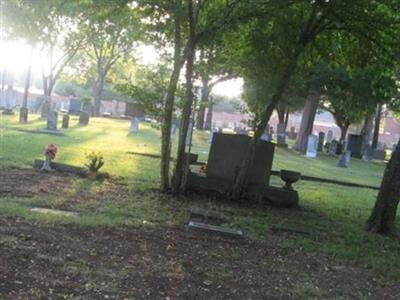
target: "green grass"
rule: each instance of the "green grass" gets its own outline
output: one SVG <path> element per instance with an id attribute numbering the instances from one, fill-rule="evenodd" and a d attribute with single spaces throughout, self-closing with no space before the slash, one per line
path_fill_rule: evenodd
<path id="1" fill-rule="evenodd" d="M 140 124 L 140 133 L 134 136 L 129 135 L 129 121 L 103 118 L 92 118 L 88 127 L 78 127 L 76 118 L 70 119 L 71 129 L 61 131 L 67 135 L 62 137 L 21 132 L 14 129 L 21 127 L 26 128 L 45 128 L 45 123 L 38 120 L 38 116 L 30 115 L 30 123 L 26 125 L 19 125 L 16 117 L 0 116 L 0 164 L 27 167 L 32 164 L 33 159 L 43 157 L 43 149 L 46 144 L 53 143 L 60 145 L 60 155 L 56 161 L 82 166 L 87 152 L 99 151 L 104 155 L 105 163 L 104 169 L 117 179 L 117 189 L 107 182 L 101 183 L 83 179 L 76 179 L 70 189 L 64 191 L 63 195 L 56 195 L 28 198 L 1 198 L 0 203 L 0 214 L 47 222 L 76 223 L 87 226 L 155 226 L 161 224 L 173 224 L 181 226 L 187 219 L 190 208 L 194 207 L 215 212 L 224 216 L 227 221 L 226 225 L 243 229 L 251 238 L 262 239 L 272 234 L 271 227 L 279 225 L 307 230 L 311 232 L 310 236 L 291 234 L 282 234 L 280 241 L 281 246 L 296 249 L 300 248 L 324 253 L 367 266 L 384 276 L 386 280 L 400 280 L 400 244 L 398 240 L 365 233 L 363 227 L 374 203 L 378 191 L 305 181 L 294 184 L 300 195 L 302 210 L 280 210 L 269 207 L 247 206 L 224 202 L 204 197 L 184 197 L 177 199 L 161 194 L 154 190 L 159 185 L 159 159 L 126 153 L 129 152 L 159 154 L 160 142 L 160 132 L 148 124 Z M 364 184 L 379 186 L 384 169 L 384 164 L 380 162 L 369 163 L 353 158 L 348 169 L 336 168 L 336 159 L 323 155 L 316 159 L 309 159 L 290 150 L 276 148 L 273 168 L 298 170 L 304 174 Z M 206 160 L 209 148 L 207 132 L 195 132 L 192 152 L 200 154 L 200 160 Z M 35 206 L 46 207 L 80 212 L 78 217 L 68 217 L 44 215 L 30 212 L 30 208 Z M 278 177 L 271 177 L 271 183 L 279 185 L 283 185 Z M 177 140 L 175 136 L 173 148 L 175 149 Z M 396 225 L 400 226 L 399 218 Z"/>

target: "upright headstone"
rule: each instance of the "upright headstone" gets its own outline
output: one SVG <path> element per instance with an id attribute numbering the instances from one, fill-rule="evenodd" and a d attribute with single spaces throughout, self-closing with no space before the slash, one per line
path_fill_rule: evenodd
<path id="1" fill-rule="evenodd" d="M 131 134 L 134 134 L 138 133 L 139 129 L 139 119 L 135 117 L 134 116 L 131 120 L 130 131 Z"/>
<path id="2" fill-rule="evenodd" d="M 292 140 L 296 140 L 297 136 L 297 133 L 295 131 L 295 127 L 293 126 L 291 126 L 288 136 L 288 138 Z"/>
<path id="3" fill-rule="evenodd" d="M 329 130 L 326 137 L 326 141 L 327 143 L 331 143 L 333 139 L 333 131 L 331 130 Z"/>
<path id="4" fill-rule="evenodd" d="M 176 131 L 177 125 L 174 123 L 172 123 L 170 133 L 170 139 L 172 140 L 174 137 L 176 133 Z"/>
<path id="5" fill-rule="evenodd" d="M 317 156 L 318 140 L 318 136 L 311 134 L 308 138 L 307 149 L 306 156 L 312 158 L 316 158 Z"/>
<path id="6" fill-rule="evenodd" d="M 267 125 L 262 136 L 261 135 L 261 140 L 267 141 L 271 141 L 272 139 L 272 137 L 270 133 L 270 127 L 267 123 Z"/>
<path id="7" fill-rule="evenodd" d="M 323 132 L 319 132 L 318 137 L 318 152 L 322 152 L 323 150 L 325 137 L 325 133 Z"/>
<path id="8" fill-rule="evenodd" d="M 328 153 L 330 155 L 336 155 L 337 153 L 338 141 L 334 140 L 332 140 L 330 144 L 329 150 Z"/>
<path id="9" fill-rule="evenodd" d="M 371 161 L 373 158 L 374 154 L 374 150 L 372 149 L 371 145 L 366 145 L 364 150 L 363 159 L 367 161 Z"/>
<path id="10" fill-rule="evenodd" d="M 341 155 L 337 163 L 337 167 L 347 168 L 347 164 L 350 162 L 351 152 L 350 150 L 346 150 L 346 152 Z"/>
<path id="11" fill-rule="evenodd" d="M 373 154 L 373 158 L 376 160 L 385 160 L 386 158 L 386 151 L 384 150 L 377 150 L 379 149 L 375 150 Z"/>
<path id="12" fill-rule="evenodd" d="M 211 144 L 213 139 L 214 133 L 218 132 L 218 129 L 214 127 L 213 127 L 210 132 L 209 139 L 209 143 Z"/>
<path id="13" fill-rule="evenodd" d="M 44 95 L 42 96 L 43 102 L 41 104 L 41 119 L 45 120 L 51 112 L 51 106 L 50 97 Z"/>
<path id="14" fill-rule="evenodd" d="M 62 123 L 62 128 L 67 129 L 69 128 L 69 124 L 70 116 L 68 114 L 64 114 L 63 116 Z"/>
<path id="15" fill-rule="evenodd" d="M 47 130 L 53 130 L 53 131 L 57 130 L 58 112 L 54 111 L 49 111 L 47 115 Z"/>
<path id="16" fill-rule="evenodd" d="M 286 133 L 285 124 L 283 123 L 278 123 L 277 128 L 277 145 L 280 147 L 287 147 L 286 140 Z"/>
<path id="17" fill-rule="evenodd" d="M 28 121 L 28 109 L 25 107 L 21 107 L 20 112 L 19 119 L 19 123 L 26 124 Z"/>
<path id="18" fill-rule="evenodd" d="M 192 138 L 194 125 L 194 121 L 191 119 L 189 122 L 187 134 L 186 139 L 186 145 L 188 146 L 192 145 Z"/>
<path id="19" fill-rule="evenodd" d="M 348 134 L 347 147 L 345 148 L 351 151 L 352 158 L 353 157 L 358 158 L 362 158 L 362 147 L 363 139 L 361 135 Z"/>
<path id="20" fill-rule="evenodd" d="M 82 109 L 82 103 L 80 99 L 76 98 L 72 98 L 69 100 L 69 104 L 68 113 L 74 115 L 79 115 Z"/>
<path id="21" fill-rule="evenodd" d="M 89 121 L 89 113 L 85 111 L 83 111 L 80 113 L 79 120 L 79 125 L 85 126 L 88 125 Z"/>
<path id="22" fill-rule="evenodd" d="M 243 135 L 235 135 L 231 134 L 215 133 L 212 144 L 211 145 L 206 174 L 208 178 L 222 179 L 230 182 L 234 182 L 240 169 L 251 141 L 251 137 Z M 248 179 L 249 183 L 264 186 L 269 184 L 269 179 L 271 171 L 275 145 L 276 144 L 264 141 L 260 141 L 257 145 L 253 164 L 250 166 Z"/>

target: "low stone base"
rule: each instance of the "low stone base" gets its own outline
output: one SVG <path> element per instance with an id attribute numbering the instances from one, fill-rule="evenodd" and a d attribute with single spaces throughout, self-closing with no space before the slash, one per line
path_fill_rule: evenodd
<path id="1" fill-rule="evenodd" d="M 234 238 L 243 238 L 244 236 L 242 231 L 240 230 L 232 229 L 219 226 L 211 225 L 199 222 L 190 221 L 187 227 L 189 230 L 198 231 L 204 232 L 208 234 L 216 234 L 227 237 Z"/>
<path id="2" fill-rule="evenodd" d="M 297 192 L 293 190 L 283 189 L 285 188 L 270 186 L 250 185 L 246 196 L 251 200 L 266 202 L 274 206 L 281 207 L 296 207 L 299 203 L 299 197 Z M 225 180 L 214 178 L 208 178 L 205 174 L 192 172 L 188 174 L 187 187 L 188 189 L 202 193 L 209 194 L 229 195 L 229 194 L 233 187 L 233 183 Z"/>
<path id="3" fill-rule="evenodd" d="M 51 162 L 51 168 L 58 171 L 63 172 L 70 173 L 82 176 L 87 176 L 87 173 L 85 168 L 65 164 L 61 163 Z M 44 161 L 44 160 L 35 159 L 33 163 L 33 168 L 37 169 L 41 169 L 43 165 Z"/>
<path id="4" fill-rule="evenodd" d="M 4 115 L 15 115 L 15 114 L 12 109 L 3 109 L 5 110 L 1 113 Z"/>

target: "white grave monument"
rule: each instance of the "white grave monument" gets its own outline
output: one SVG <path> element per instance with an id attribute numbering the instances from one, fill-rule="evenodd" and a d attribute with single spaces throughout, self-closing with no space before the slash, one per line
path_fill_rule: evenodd
<path id="1" fill-rule="evenodd" d="M 306 156 L 310 158 L 315 158 L 317 157 L 318 141 L 318 136 L 313 134 L 311 134 L 310 136 L 309 134 L 307 146 Z"/>

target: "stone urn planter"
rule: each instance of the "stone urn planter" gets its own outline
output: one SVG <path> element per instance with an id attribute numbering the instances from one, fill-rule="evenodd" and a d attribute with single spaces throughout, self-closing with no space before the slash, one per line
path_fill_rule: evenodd
<path id="1" fill-rule="evenodd" d="M 281 179 L 285 182 L 285 186 L 284 184 L 283 188 L 289 190 L 293 190 L 292 184 L 298 181 L 301 177 L 301 173 L 299 172 L 287 170 L 280 170 L 280 175 Z"/>

